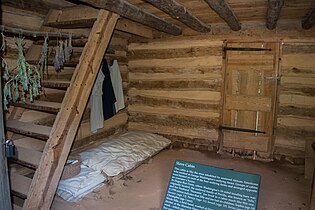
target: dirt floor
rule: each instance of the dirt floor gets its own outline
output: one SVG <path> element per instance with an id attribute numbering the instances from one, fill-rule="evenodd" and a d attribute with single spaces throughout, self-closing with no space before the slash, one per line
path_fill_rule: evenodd
<path id="1" fill-rule="evenodd" d="M 101 188 L 95 192 L 89 194 L 78 203 L 54 202 L 54 209 L 73 210 L 71 209 L 106 210 L 132 209 L 137 210 L 154 210 L 161 209 L 174 162 L 177 159 L 189 161 L 218 167 L 252 173 L 261 175 L 261 183 L 258 208 L 260 210 L 291 210 L 308 209 L 307 204 L 309 198 L 310 188 L 310 181 L 303 179 L 303 168 L 293 167 L 288 164 L 276 162 L 266 163 L 250 160 L 245 160 L 237 158 L 226 157 L 213 153 L 203 153 L 196 151 L 183 149 L 179 150 L 164 150 L 147 163 L 142 165 L 132 172 L 123 180 L 116 182 L 111 186 L 106 186 Z"/>

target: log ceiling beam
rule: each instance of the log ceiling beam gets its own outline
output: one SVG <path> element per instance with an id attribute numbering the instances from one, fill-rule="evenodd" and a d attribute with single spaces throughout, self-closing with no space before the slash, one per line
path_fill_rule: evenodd
<path id="1" fill-rule="evenodd" d="M 181 28 L 169 22 L 150 13 L 123 0 L 80 0 L 80 2 L 83 2 L 97 8 L 108 10 L 115 13 L 119 14 L 123 17 L 130 19 L 134 21 L 150 27 L 156 29 L 160 31 L 174 35 L 179 35 L 183 34 Z"/>
<path id="2" fill-rule="evenodd" d="M 87 27 L 92 27 L 97 18 L 99 10 L 91 7 L 83 6 L 76 6 L 72 7 L 66 8 L 59 10 L 53 9 L 49 11 L 49 12 L 45 19 L 44 26 L 47 26 L 55 28 L 64 29 L 73 29 Z M 121 31 L 128 33 L 133 34 L 147 38 L 152 38 L 153 34 L 152 29 L 143 25 L 127 19 L 120 18 L 117 23 L 115 29 Z"/>
<path id="3" fill-rule="evenodd" d="M 237 31 L 241 29 L 241 26 L 236 16 L 226 1 L 227 0 L 205 0 L 205 1 L 220 17 L 225 20 L 232 30 Z"/>
<path id="4" fill-rule="evenodd" d="M 307 16 L 303 17 L 302 22 L 302 28 L 305 29 L 310 29 L 313 25 L 314 27 L 315 21 L 315 7 L 314 7 L 305 15 Z"/>
<path id="5" fill-rule="evenodd" d="M 189 27 L 196 31 L 205 33 L 210 31 L 210 26 L 200 20 L 196 17 L 185 7 L 181 4 L 174 0 L 144 0 L 149 3 L 168 14 L 173 18 L 180 21 L 185 24 Z"/>
<path id="6" fill-rule="evenodd" d="M 275 29 L 277 22 L 279 18 L 280 12 L 284 4 L 284 0 L 268 0 L 268 4 L 267 15 L 266 27 L 270 30 Z"/>

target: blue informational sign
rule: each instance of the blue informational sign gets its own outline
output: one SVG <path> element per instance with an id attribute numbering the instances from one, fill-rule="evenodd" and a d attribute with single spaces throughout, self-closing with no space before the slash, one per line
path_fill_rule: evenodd
<path id="1" fill-rule="evenodd" d="M 197 210 L 201 209 L 206 210 L 256 210 L 257 207 L 260 183 L 260 176 L 258 175 L 220 168 L 180 160 L 176 160 L 174 166 L 172 174 L 162 208 L 164 210 L 183 210 L 190 209 Z"/>

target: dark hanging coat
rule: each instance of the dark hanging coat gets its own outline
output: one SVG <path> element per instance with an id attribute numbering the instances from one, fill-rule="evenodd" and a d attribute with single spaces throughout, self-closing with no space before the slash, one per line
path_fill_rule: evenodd
<path id="1" fill-rule="evenodd" d="M 116 100 L 112 84 L 111 80 L 110 73 L 106 59 L 103 59 L 102 66 L 102 71 L 105 76 L 105 78 L 103 84 L 103 110 L 104 120 L 111 118 L 114 114 L 115 116 L 115 108 L 114 103 L 115 105 Z"/>

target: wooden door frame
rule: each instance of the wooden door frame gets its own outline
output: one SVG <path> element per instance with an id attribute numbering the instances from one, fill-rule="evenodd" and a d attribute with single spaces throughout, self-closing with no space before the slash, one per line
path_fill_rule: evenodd
<path id="1" fill-rule="evenodd" d="M 279 40 L 274 40 L 264 41 L 260 40 L 254 41 L 230 40 L 225 40 L 222 47 L 227 47 L 228 44 L 238 43 L 242 44 L 243 43 L 261 43 L 259 42 L 268 43 L 273 43 L 276 45 L 274 63 L 274 68 L 276 73 L 275 77 L 280 79 L 281 73 L 281 66 L 282 48 L 283 40 L 281 39 Z M 272 105 L 273 107 L 273 111 L 272 115 L 273 119 L 273 128 L 268 147 L 268 155 L 272 156 L 274 152 L 275 136 L 275 131 L 277 123 L 278 102 L 279 100 L 279 87 L 280 83 L 278 79 L 275 81 L 274 88 L 274 94 L 275 92 L 274 100 Z M 225 105 L 226 103 L 226 99 L 225 95 L 227 91 L 226 78 L 227 80 L 227 51 L 223 51 L 222 64 L 222 69 L 223 87 L 221 90 L 221 102 L 220 104 L 221 106 L 220 125 L 222 125 L 224 118 L 224 113 L 223 115 Z M 223 148 L 224 135 L 222 130 L 219 130 L 219 150 L 220 152 Z M 238 148 L 233 148 L 236 149 Z"/>
<path id="2" fill-rule="evenodd" d="M 0 72 L 0 98 L 1 102 L 0 109 L 0 142 L 1 146 L 0 153 L 0 190 L 1 188 L 0 197 L 0 201 L 1 205 L 0 206 L 0 210 L 11 210 L 12 208 L 11 200 L 10 195 L 10 188 L 8 174 L 7 159 L 5 156 L 5 149 L 4 145 L 5 141 L 4 124 L 3 104 L 2 91 L 2 75 Z"/>
<path id="3" fill-rule="evenodd" d="M 276 136 L 277 120 L 278 113 L 279 107 L 280 86 L 280 79 L 281 75 L 282 53 L 283 40 L 280 40 L 276 42 L 277 47 L 276 48 L 276 60 L 274 64 L 274 68 L 276 69 L 277 76 L 276 74 L 277 79 L 275 82 L 275 97 L 273 105 L 274 106 L 273 118 L 273 125 L 272 138 L 269 147 L 269 152 L 272 156 L 274 154 L 275 142 Z"/>

